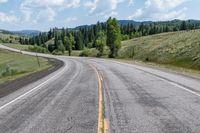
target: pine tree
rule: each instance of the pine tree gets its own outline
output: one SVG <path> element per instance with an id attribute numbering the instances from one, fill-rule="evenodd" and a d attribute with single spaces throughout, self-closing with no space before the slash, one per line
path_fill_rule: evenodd
<path id="1" fill-rule="evenodd" d="M 68 35 L 64 37 L 64 43 L 65 47 L 68 51 L 69 52 L 69 56 L 71 56 L 72 50 L 73 47 L 75 42 L 74 38 L 71 33 L 68 33 Z"/>
<path id="2" fill-rule="evenodd" d="M 119 48 L 121 47 L 121 37 L 120 28 L 116 19 L 115 18 L 113 19 L 110 17 L 107 21 L 107 45 L 109 46 L 110 50 L 110 57 L 113 58 L 117 56 Z"/>
<path id="3" fill-rule="evenodd" d="M 98 37 L 96 41 L 96 49 L 99 51 L 98 56 L 102 56 L 103 55 L 106 43 L 106 40 L 104 32 L 102 32 L 102 31 L 98 33 Z"/>

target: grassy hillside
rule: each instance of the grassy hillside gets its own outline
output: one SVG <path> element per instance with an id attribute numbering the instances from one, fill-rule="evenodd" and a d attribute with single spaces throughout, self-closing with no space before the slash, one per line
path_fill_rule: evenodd
<path id="1" fill-rule="evenodd" d="M 37 71 L 40 71 L 51 67 L 51 65 L 47 62 L 49 61 L 43 58 L 40 58 L 40 64 L 41 66 L 39 67 L 36 57 L 25 55 L 20 54 L 3 50 L 0 49 L 0 83 L 3 83 L 10 80 L 13 80 L 20 77 L 33 73 Z"/>
<path id="2" fill-rule="evenodd" d="M 122 43 L 122 47 L 119 52 L 119 57 L 122 58 L 133 58 L 138 60 L 147 61 L 163 64 L 168 64 L 181 67 L 200 70 L 200 30 L 195 30 L 191 31 L 185 31 L 179 32 L 165 33 L 157 35 L 143 37 L 125 41 Z"/>
<path id="3" fill-rule="evenodd" d="M 0 43 L 19 43 L 19 36 L 18 35 L 6 34 L 0 32 Z"/>

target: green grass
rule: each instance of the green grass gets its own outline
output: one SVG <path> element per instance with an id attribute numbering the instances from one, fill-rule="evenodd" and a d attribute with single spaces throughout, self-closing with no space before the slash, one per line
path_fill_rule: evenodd
<path id="1" fill-rule="evenodd" d="M 142 37 L 122 42 L 122 47 L 119 52 L 119 58 L 124 58 L 128 59 L 129 58 L 133 58 L 137 60 L 152 62 L 160 64 L 164 64 L 181 67 L 185 68 L 192 69 L 200 70 L 200 30 L 194 30 L 192 31 L 186 31 L 178 32 L 166 33 L 150 36 Z"/>
<path id="2" fill-rule="evenodd" d="M 19 43 L 19 36 L 17 35 L 6 34 L 0 33 L 0 43 L 3 43 L 8 42 L 6 43 L 10 42 L 15 43 Z"/>
<path id="3" fill-rule="evenodd" d="M 26 75 L 52 67 L 51 63 L 50 65 L 48 61 L 48 60 L 43 58 L 39 58 L 41 67 L 40 65 L 40 68 L 37 61 L 37 58 L 35 57 L 21 54 L 7 51 L 8 50 L 1 50 L 0 48 L 0 83 L 3 83 L 7 81 L 13 80 Z"/>
<path id="4" fill-rule="evenodd" d="M 14 48 L 15 49 L 27 51 L 29 48 L 30 47 L 34 47 L 32 45 L 28 45 L 14 44 L 10 44 L 6 43 L 8 44 L 2 44 L 8 47 Z"/>
<path id="5" fill-rule="evenodd" d="M 81 51 L 79 50 L 73 50 L 71 54 L 71 56 L 79 56 L 81 53 Z M 64 55 L 68 56 L 69 54 L 69 52 L 67 51 L 65 51 Z"/>

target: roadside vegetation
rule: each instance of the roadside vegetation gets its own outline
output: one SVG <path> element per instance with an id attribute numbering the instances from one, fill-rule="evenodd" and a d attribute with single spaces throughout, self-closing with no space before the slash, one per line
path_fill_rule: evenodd
<path id="1" fill-rule="evenodd" d="M 8 50 L 1 50 L 0 48 L 0 84 L 8 81 L 17 79 L 17 78 L 25 76 L 35 72 L 50 68 L 53 65 L 49 64 L 48 60 L 43 58 L 39 58 L 39 65 L 36 57 L 21 54 L 7 51 Z"/>
<path id="2" fill-rule="evenodd" d="M 193 30 L 189 31 L 183 31 L 167 33 L 137 38 L 131 40 L 125 41 L 122 42 L 122 47 L 119 51 L 119 56 L 117 57 L 124 59 L 124 58 L 128 59 L 132 59 L 139 60 L 146 62 L 152 62 L 160 64 L 164 64 L 176 66 L 186 68 L 200 70 L 200 30 Z"/>
<path id="3" fill-rule="evenodd" d="M 8 46 L 8 47 L 20 50 L 33 52 L 42 53 L 49 53 L 49 51 L 45 48 L 40 46 L 34 45 L 25 45 L 17 44 L 5 43 L 2 45 Z"/>

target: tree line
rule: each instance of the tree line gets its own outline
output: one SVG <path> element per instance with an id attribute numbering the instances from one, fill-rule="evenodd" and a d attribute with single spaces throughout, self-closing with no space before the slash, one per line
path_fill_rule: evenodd
<path id="1" fill-rule="evenodd" d="M 191 30 L 200 28 L 200 23 L 189 21 L 184 21 L 174 22 L 170 21 L 166 22 L 157 22 L 141 23 L 137 25 L 133 23 L 123 24 L 120 25 L 118 21 L 114 18 L 110 17 L 106 23 L 102 23 L 98 22 L 97 24 L 89 26 L 83 26 L 72 29 L 64 28 L 60 29 L 56 28 L 50 29 L 50 32 L 41 33 L 37 36 L 29 37 L 20 37 L 20 43 L 23 44 L 37 45 L 48 49 L 51 53 L 56 54 L 63 54 L 67 50 L 70 56 L 73 49 L 74 50 L 82 50 L 85 48 L 95 48 L 99 51 L 98 56 L 102 56 L 106 45 L 109 47 L 110 51 L 109 57 L 117 57 L 118 50 L 121 46 L 121 40 L 125 40 L 143 36 L 151 35 L 165 32 L 169 32 L 185 30 Z"/>

